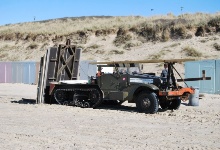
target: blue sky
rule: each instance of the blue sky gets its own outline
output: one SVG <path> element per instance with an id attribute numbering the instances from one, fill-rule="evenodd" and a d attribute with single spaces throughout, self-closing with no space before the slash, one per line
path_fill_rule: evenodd
<path id="1" fill-rule="evenodd" d="M 140 16 L 165 15 L 168 13 L 172 13 L 176 15 L 181 14 L 181 6 L 182 8 L 182 13 L 194 13 L 198 12 L 211 13 L 220 12 L 220 0 L 0 0 L 0 25 L 34 21 L 34 16 L 36 21 L 51 19 L 66 17 L 94 16 L 131 16 L 131 15 L 135 16 L 139 15 Z M 153 11 L 150 10 L 153 9 Z"/>

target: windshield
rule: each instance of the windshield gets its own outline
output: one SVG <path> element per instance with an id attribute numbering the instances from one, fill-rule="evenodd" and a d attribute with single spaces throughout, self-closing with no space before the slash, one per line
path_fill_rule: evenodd
<path id="1" fill-rule="evenodd" d="M 131 74 L 137 74 L 142 72 L 140 71 L 139 67 L 118 67 L 118 69 L 119 73 L 126 74 L 126 73 Z"/>

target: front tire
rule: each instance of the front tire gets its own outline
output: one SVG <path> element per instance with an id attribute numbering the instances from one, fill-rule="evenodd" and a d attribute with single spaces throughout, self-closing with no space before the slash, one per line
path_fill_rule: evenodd
<path id="1" fill-rule="evenodd" d="M 153 114 L 157 112 L 158 110 L 158 99 L 156 94 L 152 92 L 144 91 L 145 92 L 141 92 L 137 98 L 136 102 L 136 106 L 139 112 L 144 113 L 142 112 L 146 113 L 150 113 Z"/>
<path id="2" fill-rule="evenodd" d="M 179 109 L 181 103 L 181 99 L 179 98 L 176 99 L 172 101 L 171 102 L 169 106 L 168 105 L 168 109 L 172 110 L 176 110 Z"/>
<path id="3" fill-rule="evenodd" d="M 160 101 L 160 106 L 162 109 L 175 110 L 179 109 L 181 103 L 181 99 L 179 98 L 177 98 L 171 101 L 168 100 Z"/>

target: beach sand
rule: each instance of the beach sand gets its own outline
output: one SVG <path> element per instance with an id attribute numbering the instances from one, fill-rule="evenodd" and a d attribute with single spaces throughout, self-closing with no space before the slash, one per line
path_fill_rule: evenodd
<path id="1" fill-rule="evenodd" d="M 179 110 L 171 111 L 172 110 L 162 111 L 160 108 L 158 113 L 154 114 L 149 114 L 139 113 L 136 111 L 135 104 L 131 104 L 126 102 L 119 106 L 101 106 L 97 109 L 85 108 L 80 108 L 68 106 L 41 104 L 35 104 L 36 95 L 37 89 L 37 85 L 17 84 L 6 84 L 0 84 L 0 150 L 9 149 L 9 150 L 20 149 L 72 149 L 137 149 L 166 150 L 175 149 L 186 150 L 190 149 L 199 150 L 214 149 L 212 150 L 220 149 L 220 95 L 206 94 L 199 101 L 199 106 L 187 106 L 188 102 L 183 102 Z"/>

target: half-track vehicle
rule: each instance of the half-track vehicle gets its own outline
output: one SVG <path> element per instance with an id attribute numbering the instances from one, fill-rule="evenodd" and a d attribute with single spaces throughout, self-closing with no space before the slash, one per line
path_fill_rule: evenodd
<path id="1" fill-rule="evenodd" d="M 85 108 L 90 108 L 88 107 L 96 108 L 105 101 L 117 101 L 118 103 L 122 103 L 127 100 L 130 103 L 136 103 L 137 110 L 140 112 L 151 113 L 157 113 L 159 106 L 163 109 L 178 109 L 180 106 L 182 100 L 187 100 L 190 94 L 194 94 L 194 89 L 191 87 L 182 87 L 177 85 L 175 76 L 174 75 L 175 67 L 174 69 L 174 64 L 178 62 L 189 61 L 191 59 L 177 59 L 175 60 L 160 60 L 138 61 L 129 61 L 107 62 L 97 62 L 98 71 L 96 76 L 91 76 L 88 81 L 83 80 L 69 80 L 57 82 L 51 82 L 49 94 L 50 94 L 51 103 L 56 103 L 64 105 L 70 105 Z M 167 78 L 157 76 L 153 73 L 141 73 L 139 63 L 168 63 L 168 73 Z M 102 70 L 103 67 L 114 67 L 114 73 L 103 73 Z M 185 81 L 182 78 L 181 81 Z"/>

